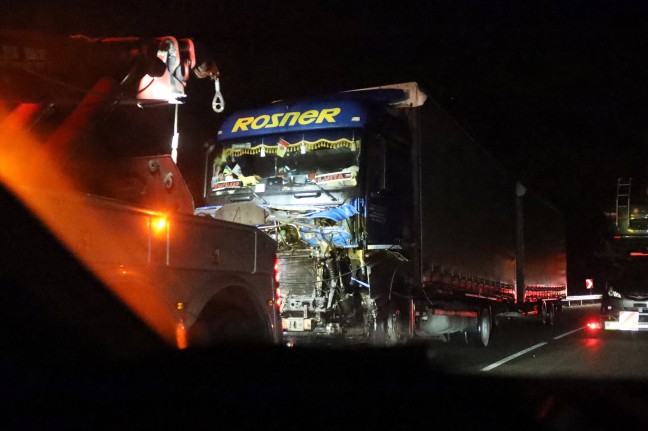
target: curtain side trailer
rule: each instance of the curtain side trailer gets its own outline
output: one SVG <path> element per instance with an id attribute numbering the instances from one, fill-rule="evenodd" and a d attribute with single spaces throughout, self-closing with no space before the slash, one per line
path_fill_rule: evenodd
<path id="1" fill-rule="evenodd" d="M 350 340 L 370 340 L 385 345 L 416 337 L 460 337 L 488 345 L 491 326 L 503 319 L 534 317 L 551 324 L 566 292 L 564 228 L 561 213 L 542 198 L 527 190 L 413 82 L 338 93 L 333 95 L 278 102 L 268 106 L 234 113 L 223 122 L 217 140 L 207 153 L 205 192 L 206 205 L 196 212 L 221 219 L 254 225 L 276 240 L 278 252 L 278 285 L 282 296 L 281 313 L 284 339 L 300 341 L 334 334 Z"/>

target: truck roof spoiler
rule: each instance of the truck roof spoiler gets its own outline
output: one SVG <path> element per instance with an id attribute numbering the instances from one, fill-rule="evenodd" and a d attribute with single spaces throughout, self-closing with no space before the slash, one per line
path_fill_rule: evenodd
<path id="1" fill-rule="evenodd" d="M 421 90 L 417 82 L 405 82 L 407 83 L 402 83 L 386 85 L 345 91 L 348 92 L 355 92 L 385 89 L 398 89 L 403 91 L 405 95 L 405 98 L 392 104 L 393 107 L 399 108 L 418 107 L 423 105 L 428 97 L 426 93 Z"/>

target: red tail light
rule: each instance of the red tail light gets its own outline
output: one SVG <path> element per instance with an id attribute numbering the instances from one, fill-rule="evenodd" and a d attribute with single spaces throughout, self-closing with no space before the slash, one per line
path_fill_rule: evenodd
<path id="1" fill-rule="evenodd" d="M 282 302 L 283 298 L 281 294 L 281 289 L 278 287 L 277 286 L 275 293 L 275 303 L 279 308 L 282 304 Z"/>
<path id="2" fill-rule="evenodd" d="M 280 278 L 279 262 L 277 258 L 275 256 L 274 267 L 274 271 L 275 293 L 275 303 L 278 308 L 282 305 L 282 300 L 283 300 L 280 287 Z"/>
<path id="3" fill-rule="evenodd" d="M 279 262 L 277 258 L 275 256 L 274 267 L 274 280 L 276 285 L 278 286 L 280 282 L 280 277 Z"/>
<path id="4" fill-rule="evenodd" d="M 602 325 L 600 321 L 596 321 L 592 320 L 587 323 L 586 326 L 590 331 L 594 331 L 602 329 Z"/>

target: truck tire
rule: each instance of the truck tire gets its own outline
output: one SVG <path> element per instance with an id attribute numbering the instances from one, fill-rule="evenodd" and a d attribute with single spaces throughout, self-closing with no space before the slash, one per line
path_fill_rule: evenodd
<path id="1" fill-rule="evenodd" d="M 400 311 L 394 307 L 390 307 L 388 311 L 382 316 L 379 315 L 376 319 L 375 328 L 371 336 L 371 343 L 376 346 L 381 347 L 389 347 L 397 345 L 400 341 L 401 329 L 401 318 Z"/>
<path id="2" fill-rule="evenodd" d="M 471 344 L 481 347 L 487 347 L 489 344 L 491 335 L 492 327 L 492 321 L 490 309 L 488 307 L 484 307 L 480 312 L 477 320 L 477 324 L 475 330 L 471 332 Z"/>
<path id="3" fill-rule="evenodd" d="M 546 306 L 546 317 L 545 324 L 548 326 L 553 326 L 555 323 L 556 314 L 556 310 L 553 303 L 547 303 Z"/>
<path id="4" fill-rule="evenodd" d="M 246 302 L 238 301 L 234 295 L 226 299 L 212 301 L 203 309 L 194 325 L 189 330 L 190 345 L 221 345 L 226 344 L 249 345 L 268 344 L 272 342 L 272 336 L 263 317 Z"/>
<path id="5" fill-rule="evenodd" d="M 264 344 L 268 342 L 265 329 L 260 317 L 251 312 L 241 308 L 231 308 L 223 311 L 218 318 L 213 319 L 207 323 L 210 344 L 214 344 L 218 345 L 225 344 Z"/>
<path id="6" fill-rule="evenodd" d="M 542 325 L 546 325 L 547 323 L 547 303 L 544 301 L 542 301 L 540 308 L 540 317 Z"/>

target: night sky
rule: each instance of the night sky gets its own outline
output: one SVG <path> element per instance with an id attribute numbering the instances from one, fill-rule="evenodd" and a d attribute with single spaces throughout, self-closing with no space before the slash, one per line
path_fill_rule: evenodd
<path id="1" fill-rule="evenodd" d="M 619 176 L 645 176 L 647 155 L 648 3 L 640 1 L 580 1 L 528 2 L 440 1 L 436 2 L 308 1 L 119 1 L 7 1 L 0 5 L 0 25 L 61 34 L 85 34 L 89 36 L 164 36 L 191 37 L 209 46 L 221 70 L 227 112 L 266 103 L 273 100 L 398 82 L 417 81 L 480 143 L 529 186 L 547 197 L 565 212 L 568 223 L 570 293 L 580 293 L 583 277 L 590 275 L 593 257 L 604 235 L 603 212 L 613 205 L 616 180 Z M 188 86 L 189 102 L 180 109 L 181 154 L 179 164 L 192 188 L 200 197 L 203 143 L 215 135 L 222 117 L 210 111 L 211 84 L 197 80 Z M 171 140 L 172 110 L 164 108 L 132 130 L 121 130 L 122 135 L 146 131 L 145 139 Z"/>

